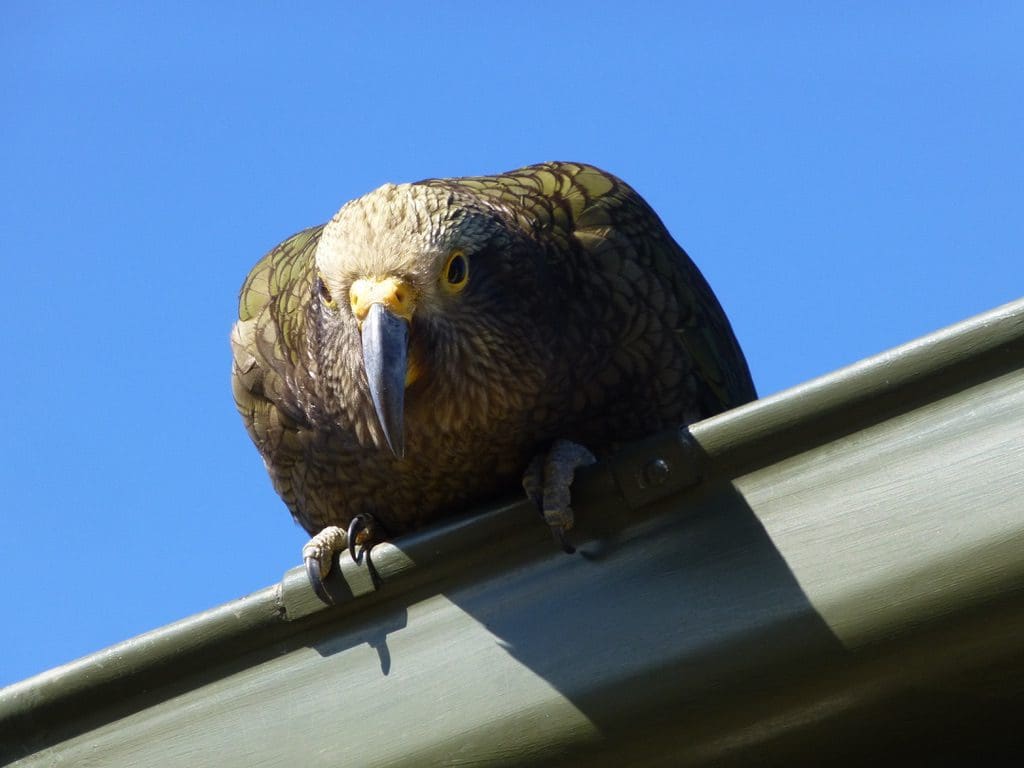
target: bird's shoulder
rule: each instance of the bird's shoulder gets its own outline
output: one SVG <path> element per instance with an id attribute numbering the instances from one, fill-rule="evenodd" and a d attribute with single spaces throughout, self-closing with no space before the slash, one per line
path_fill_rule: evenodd
<path id="1" fill-rule="evenodd" d="M 579 226 L 588 226 L 589 220 L 579 220 L 588 210 L 592 219 L 596 212 L 620 209 L 625 213 L 635 205 L 644 206 L 643 200 L 621 179 L 594 166 L 582 163 L 556 161 L 536 164 L 495 175 L 460 177 L 445 179 L 426 179 L 418 184 L 447 187 L 470 195 L 487 204 L 513 215 L 533 229 L 541 231 L 559 228 L 567 233 Z"/>
<path id="2" fill-rule="evenodd" d="M 239 295 L 239 318 L 232 331 L 233 366 L 232 375 L 236 403 L 250 431 L 260 434 L 257 444 L 266 444 L 270 438 L 267 425 L 305 421 L 302 390 L 309 376 L 306 336 L 307 311 L 312 295 L 315 272 L 313 258 L 323 227 L 317 226 L 299 232 L 272 249 L 255 265 L 246 278 Z"/>
<path id="3" fill-rule="evenodd" d="M 576 277 L 585 279 L 591 275 L 623 274 L 637 278 L 636 267 L 662 275 L 675 275 L 688 267 L 688 261 L 655 212 L 639 193 L 617 176 L 592 165 L 559 161 L 536 164 L 497 175 L 428 180 L 420 183 L 443 185 L 470 196 L 497 211 L 549 251 L 555 260 L 567 259 Z"/>
<path id="4" fill-rule="evenodd" d="M 290 237 L 272 249 L 257 262 L 246 277 L 239 295 L 239 321 L 253 320 L 268 309 L 282 320 L 296 314 L 308 300 L 315 272 L 313 256 L 325 225 L 317 225 L 303 230 Z"/>
<path id="5" fill-rule="evenodd" d="M 587 333 L 619 333 L 635 349 L 635 333 L 668 335 L 694 369 L 706 402 L 702 411 L 716 411 L 752 399 L 755 395 L 747 365 L 720 303 L 695 263 L 675 240 L 657 213 L 635 189 L 617 176 L 592 165 L 573 162 L 547 162 L 496 175 L 451 180 L 460 187 L 517 220 L 547 250 L 551 272 L 573 300 L 566 305 L 578 313 Z"/>

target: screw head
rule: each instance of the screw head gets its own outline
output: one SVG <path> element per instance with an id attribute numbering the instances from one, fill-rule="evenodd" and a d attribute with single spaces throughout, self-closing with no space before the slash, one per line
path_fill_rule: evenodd
<path id="1" fill-rule="evenodd" d="M 651 461 L 644 467 L 643 474 L 644 484 L 648 486 L 658 486 L 666 482 L 671 471 L 668 463 L 660 457 Z"/>

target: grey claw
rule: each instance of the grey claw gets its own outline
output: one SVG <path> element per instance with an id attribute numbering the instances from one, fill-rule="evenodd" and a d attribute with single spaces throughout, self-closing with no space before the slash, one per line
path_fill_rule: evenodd
<path id="1" fill-rule="evenodd" d="M 551 525 L 551 531 L 556 542 L 566 554 L 573 554 L 576 552 L 576 548 L 568 541 L 564 527 L 560 525 Z"/>
<path id="2" fill-rule="evenodd" d="M 319 560 L 314 557 L 306 557 L 304 559 L 307 576 L 311 587 L 319 599 L 327 605 L 334 605 L 334 600 L 326 588 L 321 574 L 321 570 Z"/>

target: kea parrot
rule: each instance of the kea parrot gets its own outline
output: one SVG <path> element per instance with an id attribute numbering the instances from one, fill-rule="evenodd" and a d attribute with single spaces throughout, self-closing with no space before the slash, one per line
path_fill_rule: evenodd
<path id="1" fill-rule="evenodd" d="M 756 398 L 747 363 L 722 308 L 701 273 L 648 204 L 628 184 L 595 166 L 552 161 L 496 175 L 386 184 L 344 205 L 328 223 L 302 230 L 270 251 L 253 268 L 241 288 L 238 320 L 231 333 L 234 400 L 277 490 L 298 523 L 313 537 L 302 550 L 311 585 L 322 600 L 331 601 L 323 582 L 337 551 L 359 548 L 408 531 L 521 483 L 567 551 L 573 551 L 564 534 L 574 524 L 569 491 L 575 469 L 607 454 L 619 444 L 718 413 Z"/>

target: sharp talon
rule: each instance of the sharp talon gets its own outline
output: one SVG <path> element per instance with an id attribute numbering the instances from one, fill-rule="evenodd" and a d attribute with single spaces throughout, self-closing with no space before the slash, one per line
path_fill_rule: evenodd
<path id="1" fill-rule="evenodd" d="M 359 563 L 356 552 L 356 539 L 358 535 L 366 526 L 364 515 L 357 514 L 350 521 L 347 531 L 347 541 L 349 554 L 354 562 Z"/>
<path id="2" fill-rule="evenodd" d="M 560 525 L 552 525 L 551 530 L 556 542 L 566 554 L 573 554 L 576 552 L 576 548 L 568 541 L 564 527 Z"/>
<path id="3" fill-rule="evenodd" d="M 321 569 L 319 560 L 313 556 L 304 558 L 307 576 L 311 587 L 319 599 L 327 605 L 334 605 L 334 599 L 327 590 L 321 575 Z"/>

